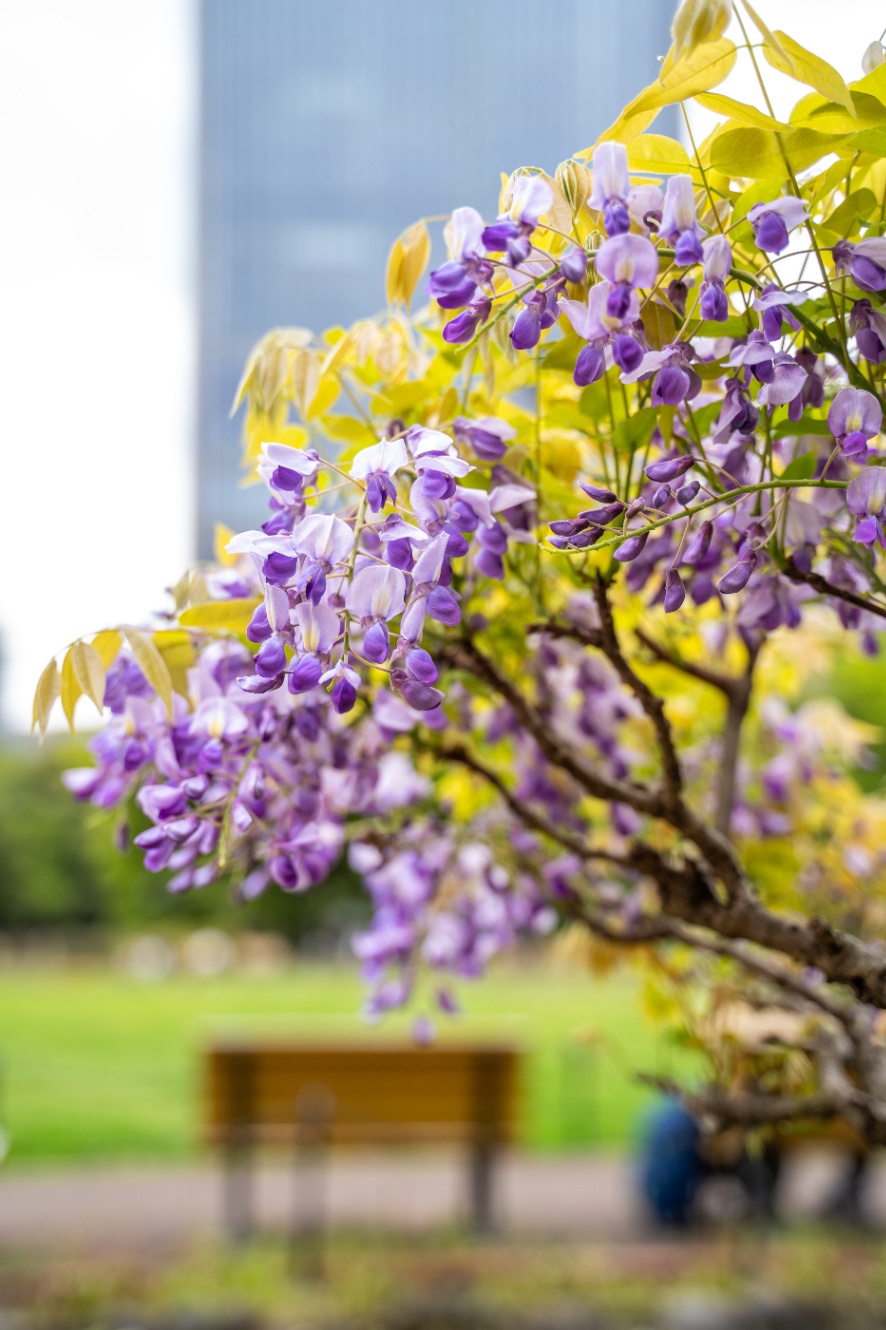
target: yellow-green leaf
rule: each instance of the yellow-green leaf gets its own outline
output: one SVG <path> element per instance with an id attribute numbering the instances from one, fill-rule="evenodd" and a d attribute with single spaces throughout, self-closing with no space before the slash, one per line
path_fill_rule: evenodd
<path id="1" fill-rule="evenodd" d="M 751 105 L 744 103 L 724 94 L 714 92 L 697 94 L 696 101 L 702 106 L 716 114 L 725 116 L 740 125 L 772 130 L 788 131 L 789 127 Z"/>
<path id="2" fill-rule="evenodd" d="M 317 393 L 320 379 L 320 363 L 317 355 L 305 349 L 296 351 L 293 361 L 291 376 L 295 403 L 303 420 L 307 418 L 309 409 Z"/>
<path id="3" fill-rule="evenodd" d="M 337 399 L 340 391 L 339 384 L 335 376 L 330 375 L 320 378 L 316 393 L 308 405 L 305 415 L 306 421 L 311 421 L 322 415 L 332 407 Z"/>
<path id="4" fill-rule="evenodd" d="M 74 657 L 75 645 L 69 648 L 64 658 L 61 671 L 61 699 L 62 707 L 70 729 L 74 731 L 74 715 L 77 702 L 83 691 L 74 669 Z"/>
<path id="5" fill-rule="evenodd" d="M 183 628 L 198 628 L 213 632 L 227 632 L 244 633 L 255 609 L 260 602 L 256 599 L 236 598 L 227 600 L 211 601 L 193 605 L 181 612 L 179 622 Z"/>
<path id="6" fill-rule="evenodd" d="M 350 329 L 332 345 L 321 366 L 321 377 L 334 374 L 342 363 L 345 357 L 353 345 L 355 338 L 356 329 Z"/>
<path id="7" fill-rule="evenodd" d="M 886 104 L 886 62 L 874 68 L 871 72 L 860 79 L 855 81 L 850 85 L 850 89 L 854 96 L 860 93 L 877 98 L 881 103 Z"/>
<path id="8" fill-rule="evenodd" d="M 805 170 L 844 141 L 844 136 L 820 134 L 806 128 L 794 129 L 784 134 L 753 127 L 724 128 L 715 138 L 711 146 L 711 162 L 715 168 L 734 178 L 763 179 L 777 179 L 786 177 L 788 165 L 794 173 Z"/>
<path id="9" fill-rule="evenodd" d="M 764 41 L 764 56 L 770 66 L 811 87 L 832 101 L 840 103 L 852 114 L 853 106 L 850 90 L 836 69 L 821 58 L 808 51 L 782 31 L 776 30 L 771 36 L 775 38 L 775 45 L 770 41 Z"/>
<path id="10" fill-rule="evenodd" d="M 38 727 L 42 738 L 45 734 L 49 718 L 53 707 L 60 694 L 60 678 L 57 664 L 54 657 L 42 672 L 35 691 L 33 706 L 32 731 Z"/>
<path id="11" fill-rule="evenodd" d="M 446 390 L 440 402 L 437 415 L 438 417 L 438 423 L 447 422 L 453 419 L 459 411 L 459 397 L 454 387 L 450 386 Z"/>
<path id="12" fill-rule="evenodd" d="M 402 237 L 402 254 L 399 277 L 399 295 L 408 308 L 429 259 L 431 250 L 431 245 L 427 228 L 422 221 L 413 225 Z"/>
<path id="13" fill-rule="evenodd" d="M 136 663 L 141 670 L 148 682 L 163 701 L 171 717 L 172 711 L 172 682 L 169 670 L 158 649 L 150 637 L 132 628 L 125 628 L 124 632 Z"/>
<path id="14" fill-rule="evenodd" d="M 775 33 L 768 28 L 765 23 L 749 2 L 749 0 L 742 0 L 745 9 L 750 16 L 758 31 L 763 38 L 772 48 L 780 51 L 788 59 L 787 54 L 781 46 Z"/>
<path id="15" fill-rule="evenodd" d="M 853 133 L 869 128 L 877 128 L 886 125 L 886 107 L 874 96 L 852 88 L 853 113 L 838 103 L 828 100 L 815 93 L 808 94 L 799 101 L 791 113 L 791 125 L 801 125 L 824 132 L 843 133 Z"/>
<path id="16" fill-rule="evenodd" d="M 362 447 L 377 441 L 376 437 L 364 421 L 356 417 L 340 415 L 334 415 L 323 419 L 322 424 L 323 431 L 328 437 L 349 442 L 359 442 Z"/>
<path id="17" fill-rule="evenodd" d="M 158 631 L 154 636 L 154 641 L 170 672 L 174 691 L 185 697 L 188 697 L 188 685 L 187 672 L 193 665 L 196 655 L 191 635 L 186 631 L 171 629 Z"/>
<path id="18" fill-rule="evenodd" d="M 119 631 L 115 629 L 101 631 L 92 639 L 92 645 L 98 653 L 104 667 L 106 671 L 116 658 L 122 645 L 122 637 Z"/>
<path id="19" fill-rule="evenodd" d="M 882 128 L 866 129 L 852 135 L 848 140 L 848 145 L 856 151 L 870 153 L 878 157 L 886 156 L 886 125 Z"/>
<path id="20" fill-rule="evenodd" d="M 641 318 L 648 343 L 653 350 L 658 350 L 674 341 L 676 334 L 676 323 L 673 315 L 670 310 L 656 301 L 649 301 L 642 312 Z"/>
<path id="21" fill-rule="evenodd" d="M 261 347 L 259 343 L 251 352 L 248 358 L 239 383 L 237 387 L 229 413 L 229 417 L 233 417 L 242 403 L 246 395 L 252 388 L 254 374 Z"/>
<path id="22" fill-rule="evenodd" d="M 658 106 L 634 109 L 632 102 L 624 110 L 616 121 L 601 135 L 597 141 L 616 140 L 627 145 L 635 138 L 646 130 L 654 121 L 662 108 Z M 578 157 L 590 157 L 596 144 L 574 155 Z"/>
<path id="23" fill-rule="evenodd" d="M 227 545 L 234 535 L 234 531 L 224 523 L 215 521 L 213 531 L 213 557 L 215 562 L 222 567 L 230 567 L 235 564 L 238 556 L 227 552 Z"/>
<path id="24" fill-rule="evenodd" d="M 289 371 L 290 353 L 287 349 L 279 346 L 269 350 L 261 360 L 258 370 L 258 378 L 261 397 L 266 409 L 271 410 L 287 379 Z"/>
<path id="25" fill-rule="evenodd" d="M 729 39 L 724 37 L 712 42 L 704 43 L 679 60 L 655 83 L 645 90 L 636 101 L 641 104 L 636 109 L 667 106 L 708 91 L 720 84 L 732 70 L 736 57 L 736 45 Z"/>
<path id="26" fill-rule="evenodd" d="M 394 243 L 389 254 L 386 272 L 386 294 L 389 305 L 394 305 L 400 300 L 402 288 L 402 272 L 404 249 L 402 238 L 398 238 Z"/>
<path id="27" fill-rule="evenodd" d="M 692 165 L 686 150 L 680 142 L 663 135 L 644 133 L 633 139 L 627 148 L 628 163 L 631 170 L 659 174 L 688 173 Z"/>
<path id="28" fill-rule="evenodd" d="M 872 191 L 866 188 L 862 188 L 853 192 L 822 222 L 821 227 L 831 232 L 838 238 L 850 238 L 860 230 L 857 221 L 858 217 L 866 218 L 870 216 L 877 202 Z"/>
<path id="29" fill-rule="evenodd" d="M 105 668 L 101 657 L 94 645 L 80 640 L 71 649 L 71 653 L 74 672 L 82 693 L 92 701 L 101 716 L 102 715 L 105 681 Z"/>
<path id="30" fill-rule="evenodd" d="M 709 91 L 720 84 L 730 73 L 735 63 L 736 49 L 735 43 L 725 37 L 713 42 L 705 43 L 670 65 L 661 78 L 641 92 L 623 111 L 616 122 L 603 133 L 598 141 L 614 139 L 627 143 L 645 130 L 662 108 Z M 593 149 L 588 149 L 579 156 L 587 156 Z"/>

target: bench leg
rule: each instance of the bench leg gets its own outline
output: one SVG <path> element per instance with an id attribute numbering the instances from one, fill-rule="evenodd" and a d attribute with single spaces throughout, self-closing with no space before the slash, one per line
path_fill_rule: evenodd
<path id="1" fill-rule="evenodd" d="M 321 1087 L 309 1087 L 300 1094 L 295 1107 L 296 1148 L 295 1153 L 293 1209 L 290 1236 L 290 1266 L 292 1274 L 316 1282 L 324 1282 L 326 1277 L 328 1152 L 330 1124 L 334 1111 L 334 1099 Z"/>
<path id="2" fill-rule="evenodd" d="M 232 1242 L 239 1244 L 248 1241 L 254 1232 L 253 1213 L 253 1198 L 252 1151 L 248 1143 L 234 1143 L 225 1147 L 223 1157 L 223 1219 L 225 1231 Z"/>
<path id="3" fill-rule="evenodd" d="M 495 1158 L 495 1148 L 489 1144 L 484 1142 L 474 1142 L 470 1149 L 469 1169 L 471 1224 L 473 1232 L 479 1236 L 491 1233 L 493 1229 L 493 1174 Z"/>

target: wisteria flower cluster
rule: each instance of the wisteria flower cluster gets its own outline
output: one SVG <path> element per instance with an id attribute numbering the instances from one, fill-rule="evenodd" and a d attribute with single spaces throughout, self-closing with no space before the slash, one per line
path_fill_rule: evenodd
<path id="1" fill-rule="evenodd" d="M 592 146 L 548 173 L 521 168 L 507 180 L 495 218 L 457 207 L 443 232 L 448 255 L 427 278 L 428 306 L 409 312 L 432 249 L 424 222 L 396 241 L 387 272 L 390 313 L 317 338 L 302 328 L 275 329 L 252 351 L 235 405 L 245 404 L 246 462 L 269 493 L 269 516 L 260 529 L 220 535 L 217 564 L 181 579 L 172 616 L 154 629 L 121 627 L 75 643 L 42 676 L 34 710 L 42 729 L 58 695 L 70 720 L 81 693 L 111 716 L 93 743 L 96 767 L 68 774 L 71 790 L 103 806 L 136 806 L 150 825 L 136 836 L 149 870 L 170 870 L 173 891 L 226 877 L 245 898 L 273 883 L 290 892 L 316 886 L 345 854 L 373 900 L 373 924 L 354 939 L 376 1015 L 427 990 L 439 1010 L 455 1009 L 451 976 L 474 977 L 516 937 L 578 928 L 622 954 L 651 947 L 676 984 L 701 980 L 696 1039 L 710 1044 L 724 993 L 799 1004 L 818 1032 L 785 1067 L 784 1097 L 769 1059 L 765 1093 L 747 1095 L 758 1069 L 750 1053 L 706 1107 L 744 1122 L 844 1113 L 873 1139 L 886 1139 L 886 1069 L 875 1038 L 877 1009 L 886 1008 L 886 954 L 882 946 L 885 804 L 859 790 L 848 771 L 871 737 L 833 709 L 804 699 L 805 681 L 850 642 L 875 655 L 886 610 L 886 469 L 880 434 L 886 397 L 886 162 L 886 66 L 868 49 L 865 76 L 848 86 L 834 68 L 731 0 L 684 0 L 660 75 Z M 661 108 L 696 99 L 722 119 L 690 156 L 681 143 L 649 130 Z M 806 86 L 789 120 L 780 122 L 768 104 L 762 61 Z M 753 67 L 767 112 L 715 91 L 740 55 Z"/>

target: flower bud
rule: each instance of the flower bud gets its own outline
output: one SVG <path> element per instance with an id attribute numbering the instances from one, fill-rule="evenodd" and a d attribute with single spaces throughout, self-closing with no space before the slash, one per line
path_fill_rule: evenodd
<path id="1" fill-rule="evenodd" d="M 732 16 L 732 0 L 682 0 L 673 22 L 671 32 L 677 58 L 690 53 L 698 46 L 716 40 L 724 34 Z"/>
<path id="2" fill-rule="evenodd" d="M 744 589 L 753 573 L 758 557 L 755 550 L 750 550 L 717 581 L 717 587 L 721 594 L 734 594 Z"/>
<path id="3" fill-rule="evenodd" d="M 862 67 L 865 74 L 870 74 L 886 60 L 886 49 L 880 41 L 873 41 L 866 49 L 862 57 Z"/>
<path id="4" fill-rule="evenodd" d="M 675 567 L 667 568 L 665 578 L 664 613 L 673 613 L 681 607 L 685 599 L 685 586 L 679 573 Z"/>
<path id="5" fill-rule="evenodd" d="M 645 468 L 645 475 L 654 482 L 670 482 L 684 475 L 694 464 L 694 458 L 685 456 L 665 459 L 652 463 Z"/>
<path id="6" fill-rule="evenodd" d="M 573 215 L 577 213 L 585 203 L 590 194 L 591 184 L 590 173 L 584 165 L 571 161 L 566 161 L 559 165 L 555 173 L 555 180 L 566 199 Z"/>
<path id="7" fill-rule="evenodd" d="M 683 558 L 683 562 L 692 565 L 698 563 L 707 553 L 710 546 L 713 534 L 713 524 L 709 521 L 704 521 L 686 549 Z"/>
<path id="8" fill-rule="evenodd" d="M 589 497 L 603 503 L 610 503 L 617 501 L 617 495 L 609 489 L 597 486 L 589 482 L 580 481 L 579 486 Z"/>
<path id="9" fill-rule="evenodd" d="M 616 550 L 614 557 L 619 562 L 625 563 L 633 561 L 642 553 L 648 538 L 648 533 L 645 532 L 639 535 L 631 536 Z"/>

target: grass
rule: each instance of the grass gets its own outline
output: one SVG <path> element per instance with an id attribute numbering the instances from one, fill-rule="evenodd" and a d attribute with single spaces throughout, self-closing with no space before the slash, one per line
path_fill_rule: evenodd
<path id="1" fill-rule="evenodd" d="M 197 1151 L 199 1128 L 199 1044 L 214 1021 L 252 1020 L 304 1026 L 325 1017 L 337 1017 L 336 1027 L 367 1031 L 359 1022 L 360 982 L 352 968 L 303 964 L 273 978 L 232 975 L 209 981 L 178 976 L 146 985 L 110 969 L 62 970 L 12 968 L 0 977 L 0 1053 L 3 1081 L 3 1118 L 11 1139 L 10 1164 L 111 1159 L 183 1159 Z M 630 1142 L 648 1093 L 633 1079 L 637 1070 L 676 1071 L 682 1055 L 663 1047 L 640 1017 L 636 986 L 630 975 L 600 980 L 580 971 L 545 967 L 500 971 L 466 991 L 467 1026 L 479 1029 L 504 1022 L 531 1047 L 524 1107 L 523 1141 L 532 1148 L 623 1147 Z M 598 1034 L 592 1045 L 578 1036 L 591 1030 Z"/>

